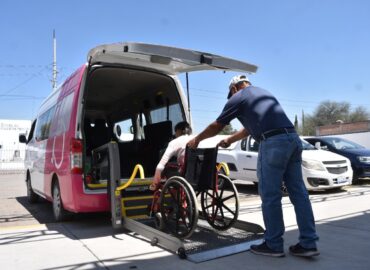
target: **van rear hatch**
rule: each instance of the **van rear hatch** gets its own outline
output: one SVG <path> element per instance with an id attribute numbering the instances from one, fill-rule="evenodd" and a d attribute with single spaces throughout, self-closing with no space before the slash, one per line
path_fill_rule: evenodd
<path id="1" fill-rule="evenodd" d="M 131 66 L 156 70 L 169 75 L 175 75 L 179 73 L 201 70 L 229 70 L 253 73 L 257 72 L 257 66 L 237 60 L 208 53 L 185 49 L 158 45 L 139 43 L 133 43 L 125 42 L 98 46 L 90 50 L 88 54 L 88 61 L 90 65 L 101 64 L 122 64 Z"/>

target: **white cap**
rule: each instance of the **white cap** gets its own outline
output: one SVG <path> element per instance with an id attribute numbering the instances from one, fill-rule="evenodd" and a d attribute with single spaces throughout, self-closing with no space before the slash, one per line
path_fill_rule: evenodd
<path id="1" fill-rule="evenodd" d="M 232 86 L 233 86 L 238 83 L 241 82 L 247 82 L 251 83 L 250 82 L 247 76 L 245 75 L 238 75 L 234 76 L 231 80 L 229 84 L 229 92 L 227 98 L 228 100 L 232 95 L 231 90 Z"/>
<path id="2" fill-rule="evenodd" d="M 238 75 L 234 76 L 231 80 L 229 84 L 229 89 L 234 85 L 240 82 L 247 81 L 245 82 L 250 82 L 247 76 L 245 75 Z"/>

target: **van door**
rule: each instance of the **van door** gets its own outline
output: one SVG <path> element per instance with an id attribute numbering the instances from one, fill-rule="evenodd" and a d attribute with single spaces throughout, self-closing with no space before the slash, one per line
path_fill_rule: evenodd
<path id="1" fill-rule="evenodd" d="M 90 65 L 101 64 L 121 64 L 156 70 L 167 74 L 174 75 L 182 72 L 186 72 L 202 70 L 229 70 L 253 73 L 257 72 L 257 66 L 237 60 L 208 53 L 185 49 L 158 45 L 139 43 L 114 43 L 116 44 L 102 45 L 92 49 L 88 54 L 88 61 Z"/>

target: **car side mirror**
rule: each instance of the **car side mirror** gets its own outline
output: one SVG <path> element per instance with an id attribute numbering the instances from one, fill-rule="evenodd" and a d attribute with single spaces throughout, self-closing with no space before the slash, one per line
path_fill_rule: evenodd
<path id="1" fill-rule="evenodd" d="M 27 143 L 27 139 L 25 134 L 20 134 L 19 137 L 19 142 L 22 143 Z"/>

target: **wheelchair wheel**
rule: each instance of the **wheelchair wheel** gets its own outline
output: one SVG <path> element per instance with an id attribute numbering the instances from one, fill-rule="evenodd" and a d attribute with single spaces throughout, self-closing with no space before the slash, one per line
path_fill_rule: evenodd
<path id="1" fill-rule="evenodd" d="M 182 238 L 187 238 L 191 236 L 197 224 L 198 218 L 198 210 L 196 201 L 196 197 L 192 188 L 182 177 L 174 176 L 167 180 L 162 190 L 160 200 L 160 208 L 163 222 L 168 230 L 177 237 Z"/>
<path id="2" fill-rule="evenodd" d="M 221 179 L 222 185 L 218 185 L 218 190 L 212 189 L 205 190 L 201 194 L 201 205 L 204 216 L 210 225 L 214 228 L 218 230 L 226 230 L 231 227 L 238 218 L 239 206 L 239 199 L 237 190 L 235 186 L 229 178 L 223 175 L 218 175 L 219 183 Z"/>

